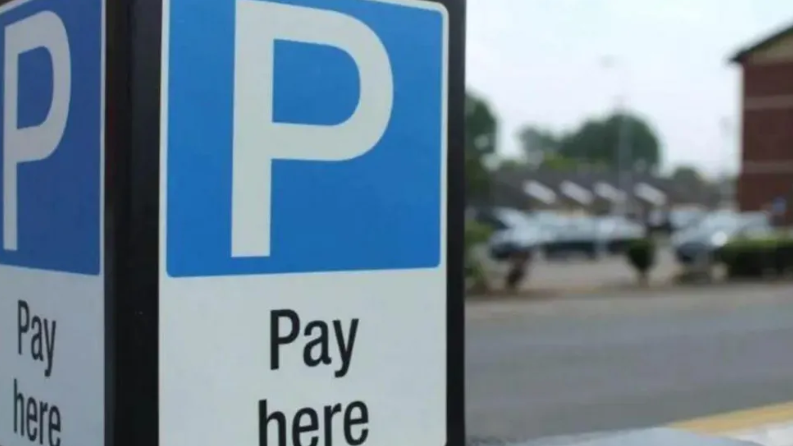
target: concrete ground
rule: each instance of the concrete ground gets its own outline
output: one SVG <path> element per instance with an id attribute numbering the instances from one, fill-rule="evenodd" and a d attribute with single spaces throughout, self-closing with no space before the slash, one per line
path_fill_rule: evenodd
<path id="1" fill-rule="evenodd" d="M 539 260 L 532 265 L 529 277 L 525 285 L 526 289 L 555 290 L 573 287 L 594 289 L 606 286 L 636 282 L 636 274 L 623 256 L 611 256 L 594 261 L 579 259 L 573 259 L 566 261 L 555 261 Z M 657 262 L 652 272 L 652 279 L 657 282 L 670 281 L 680 269 L 670 249 L 659 250 Z"/>
<path id="2" fill-rule="evenodd" d="M 541 258 L 537 259 L 530 265 L 527 278 L 522 287 L 524 291 L 533 291 L 550 292 L 570 290 L 592 290 L 635 283 L 637 279 L 636 274 L 623 256 L 605 256 L 597 260 L 574 258 L 567 260 L 548 260 Z M 655 283 L 665 283 L 671 281 L 680 269 L 670 249 L 664 248 L 658 251 L 657 262 L 651 273 L 651 280 Z M 486 257 L 485 250 L 476 251 L 476 256 L 484 261 L 492 287 L 497 290 L 502 287 L 509 267 L 506 263 L 495 262 Z"/>
<path id="3" fill-rule="evenodd" d="M 719 413 L 793 400 L 793 285 L 738 285 L 734 286 L 671 291 L 644 292 L 640 299 L 625 292 L 619 298 L 593 294 L 563 299 L 530 302 L 515 300 L 501 303 L 477 302 L 468 305 L 467 352 L 467 400 L 468 428 L 470 436 L 526 439 L 557 435 L 653 426 Z"/>

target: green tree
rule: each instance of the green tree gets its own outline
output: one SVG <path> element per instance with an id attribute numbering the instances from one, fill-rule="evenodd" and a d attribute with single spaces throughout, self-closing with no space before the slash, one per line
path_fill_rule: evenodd
<path id="1" fill-rule="evenodd" d="M 552 153 L 547 155 L 546 155 L 541 165 L 543 169 L 562 172 L 568 172 L 575 171 L 579 167 L 579 163 L 575 160 L 556 153 Z"/>
<path id="2" fill-rule="evenodd" d="M 688 188 L 700 188 L 707 183 L 699 171 L 694 166 L 683 165 L 678 167 L 672 172 L 671 178 L 675 183 Z"/>
<path id="3" fill-rule="evenodd" d="M 562 138 L 558 152 L 563 157 L 575 160 L 579 163 L 585 163 L 591 165 L 601 165 L 614 169 L 620 167 L 620 157 L 619 149 L 621 140 L 625 149 L 624 160 L 626 168 L 633 168 L 644 167 L 650 170 L 656 170 L 661 162 L 661 154 L 660 141 L 652 127 L 640 117 L 632 114 L 614 114 L 603 119 L 590 119 L 586 121 L 575 131 Z"/>
<path id="4" fill-rule="evenodd" d="M 466 138 L 465 147 L 466 169 L 466 193 L 468 197 L 473 198 L 483 197 L 487 195 L 489 190 L 489 173 L 484 162 L 485 157 L 494 153 L 497 145 L 497 121 L 489 105 L 482 98 L 470 93 L 466 93 L 465 122 L 465 134 Z"/>
<path id="5" fill-rule="evenodd" d="M 531 165 L 540 165 L 548 157 L 554 155 L 558 152 L 560 145 L 560 138 L 550 131 L 534 125 L 527 125 L 518 132 L 518 138 L 525 160 Z"/>
<path id="6" fill-rule="evenodd" d="M 522 159 L 508 158 L 504 158 L 506 159 L 501 159 L 498 165 L 498 170 L 505 171 L 520 171 L 525 169 L 525 163 Z"/>

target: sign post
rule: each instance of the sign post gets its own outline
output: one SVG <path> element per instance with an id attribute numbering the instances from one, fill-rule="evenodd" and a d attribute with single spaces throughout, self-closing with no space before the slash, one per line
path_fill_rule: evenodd
<path id="1" fill-rule="evenodd" d="M 2 249 L 0 253 L 0 445 L 99 446 L 203 446 L 460 445 L 464 444 L 463 356 L 463 216 L 464 0 L 16 0 L 0 6 L 2 133 Z"/>

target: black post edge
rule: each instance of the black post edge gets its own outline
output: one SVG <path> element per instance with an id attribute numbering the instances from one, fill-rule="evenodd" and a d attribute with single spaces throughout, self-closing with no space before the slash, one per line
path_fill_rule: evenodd
<path id="1" fill-rule="evenodd" d="M 465 164 L 464 158 L 465 140 L 465 44 L 466 0 L 441 0 L 449 14 L 448 92 L 447 177 L 447 373 L 447 446 L 464 446 L 466 442 L 465 423 L 466 419 L 465 400 L 465 302 L 464 263 Z"/>
<path id="2" fill-rule="evenodd" d="M 159 170 L 160 142 L 159 137 L 162 0 L 106 0 L 106 188 L 105 200 L 106 342 L 106 433 L 108 446 L 157 446 L 159 437 L 158 385 L 159 197 Z"/>
<path id="3" fill-rule="evenodd" d="M 105 397 L 104 444 L 108 446 L 114 445 L 116 418 L 116 362 L 117 358 L 116 315 L 117 287 L 118 283 L 117 272 L 123 270 L 123 248 L 117 245 L 117 240 L 123 240 L 128 211 L 123 205 L 128 203 L 128 189 L 118 186 L 128 184 L 128 164 L 130 128 L 129 56 L 130 52 L 129 33 L 128 0 L 106 1 L 103 10 L 105 22 L 104 87 L 105 94 L 104 127 L 104 213 L 103 218 L 104 248 L 105 324 L 105 381 L 104 385 Z"/>

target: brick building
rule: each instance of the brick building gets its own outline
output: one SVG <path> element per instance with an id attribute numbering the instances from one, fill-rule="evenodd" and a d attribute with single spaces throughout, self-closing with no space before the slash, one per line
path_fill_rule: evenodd
<path id="1" fill-rule="evenodd" d="M 742 211 L 769 210 L 774 203 L 785 202 L 784 210 L 778 217 L 780 223 L 793 224 L 793 144 L 793 24 L 759 42 L 740 51 L 732 58 L 732 62 L 739 64 L 742 70 L 742 88 L 741 101 L 742 107 L 741 170 L 737 187 L 737 201 Z"/>

